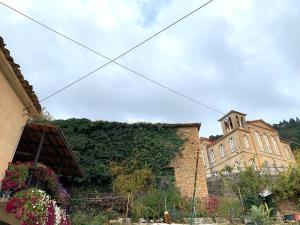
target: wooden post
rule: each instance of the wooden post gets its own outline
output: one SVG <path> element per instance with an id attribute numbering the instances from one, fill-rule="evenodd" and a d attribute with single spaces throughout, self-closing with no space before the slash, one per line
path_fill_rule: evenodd
<path id="1" fill-rule="evenodd" d="M 45 137 L 46 132 L 44 130 L 42 134 L 42 135 L 38 148 L 37 153 L 35 157 L 35 159 L 33 163 L 32 171 L 30 171 L 28 182 L 27 181 L 28 186 L 31 186 L 32 185 L 33 173 L 35 169 L 37 163 L 39 159 L 42 149 Z"/>

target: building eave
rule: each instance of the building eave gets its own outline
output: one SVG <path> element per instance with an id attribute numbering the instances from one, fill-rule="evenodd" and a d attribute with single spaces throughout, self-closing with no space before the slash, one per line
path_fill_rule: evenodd
<path id="1" fill-rule="evenodd" d="M 17 95 L 20 99 L 26 108 L 28 108 L 27 111 L 29 115 L 35 117 L 39 115 L 41 111 L 41 106 L 39 102 L 38 98 L 33 90 L 32 84 L 31 86 L 28 81 L 24 79 L 24 77 L 21 72 L 20 67 L 19 65 L 15 63 L 13 58 L 10 54 L 10 52 L 5 46 L 5 44 L 3 39 L 0 35 L 0 63 L 1 67 L 0 68 L 2 71 L 5 77 L 15 91 Z"/>

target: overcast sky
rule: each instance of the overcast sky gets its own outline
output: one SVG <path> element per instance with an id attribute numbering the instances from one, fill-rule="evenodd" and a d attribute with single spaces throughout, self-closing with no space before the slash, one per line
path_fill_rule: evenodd
<path id="1" fill-rule="evenodd" d="M 232 109 L 246 113 L 248 120 L 261 118 L 270 123 L 276 123 L 281 120 L 300 115 L 300 31 L 299 27 L 300 17 L 300 9 L 298 0 L 216 0 L 204 8 L 117 61 L 147 76 L 225 113 Z M 111 58 L 115 57 L 205 2 L 201 0 L 106 0 L 0 0 L 6 3 Z M 201 122 L 202 126 L 200 131 L 201 137 L 222 132 L 218 120 L 222 115 L 173 94 L 115 65 L 111 64 L 93 75 L 63 92 L 43 102 L 42 105 L 56 118 L 88 118 L 93 120 L 166 122 L 170 123 Z M 33 86 L 40 99 L 107 62 L 108 61 L 48 31 L 36 24 L 0 5 L 0 34 L 4 39 L 16 63 L 20 64 L 24 76 Z"/>

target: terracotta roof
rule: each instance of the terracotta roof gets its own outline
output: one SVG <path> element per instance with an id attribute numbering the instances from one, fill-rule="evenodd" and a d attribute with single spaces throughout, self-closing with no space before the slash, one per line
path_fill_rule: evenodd
<path id="1" fill-rule="evenodd" d="M 220 121 L 229 115 L 229 114 L 234 113 L 244 116 L 248 115 L 247 114 L 233 110 L 232 110 L 225 115 L 221 117 L 218 121 Z"/>
<path id="2" fill-rule="evenodd" d="M 37 97 L 33 89 L 32 85 L 30 85 L 28 81 L 24 79 L 24 77 L 21 72 L 20 67 L 19 65 L 15 63 L 13 58 L 10 54 L 10 52 L 5 46 L 5 44 L 3 39 L 0 35 L 0 48 L 3 53 L 10 64 L 12 68 L 18 79 L 26 91 L 27 94 L 30 98 L 38 112 L 42 111 L 41 110 L 41 106 Z"/>

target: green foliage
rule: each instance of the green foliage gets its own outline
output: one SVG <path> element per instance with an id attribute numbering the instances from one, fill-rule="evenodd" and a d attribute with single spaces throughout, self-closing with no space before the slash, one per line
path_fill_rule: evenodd
<path id="1" fill-rule="evenodd" d="M 142 169 L 140 170 L 136 170 L 131 174 L 121 174 L 118 176 L 116 178 L 113 182 L 113 185 L 114 191 L 125 194 L 126 193 L 138 193 L 142 191 L 144 189 L 150 186 L 151 186 L 153 179 L 153 175 L 150 169 Z"/>
<path id="2" fill-rule="evenodd" d="M 241 217 L 242 213 L 242 208 L 240 200 L 238 198 L 230 197 L 221 197 L 219 200 L 219 210 L 218 212 L 221 217 L 224 217 L 228 219 L 228 221 L 232 222 L 234 218 L 238 218 Z"/>
<path id="3" fill-rule="evenodd" d="M 108 218 L 107 217 L 105 214 L 106 213 L 99 213 L 95 214 L 79 212 L 73 214 L 71 219 L 73 225 L 99 225 L 106 224 Z"/>
<path id="4" fill-rule="evenodd" d="M 259 196 L 259 194 L 263 189 L 267 187 L 270 182 L 270 178 L 268 175 L 264 175 L 250 167 L 245 170 L 239 173 L 238 179 L 234 182 L 232 183 L 232 187 L 238 197 L 240 195 L 239 192 L 241 193 L 243 201 L 244 206 L 246 210 L 246 211 L 250 209 L 252 205 L 258 205 L 262 204 L 262 202 Z"/>
<path id="5" fill-rule="evenodd" d="M 280 173 L 273 184 L 272 190 L 277 201 L 293 199 L 294 200 L 300 200 L 300 166 L 298 165 L 295 167 L 290 167 L 285 171 Z"/>
<path id="6" fill-rule="evenodd" d="M 258 208 L 256 205 L 253 205 L 251 208 L 251 212 L 250 217 L 251 215 L 251 220 L 257 225 L 267 225 L 272 224 L 273 219 L 270 216 L 272 209 L 267 206 L 269 205 L 265 204 L 264 205 L 260 205 Z"/>
<path id="7" fill-rule="evenodd" d="M 166 165 L 168 165 L 179 151 L 184 141 L 177 135 L 175 127 L 165 124 L 136 123 L 132 124 L 112 122 L 98 121 L 93 122 L 87 119 L 70 119 L 66 120 L 57 120 L 51 121 L 51 123 L 60 126 L 65 134 L 87 176 L 82 180 L 95 183 L 93 184 L 111 185 L 112 179 L 111 171 L 109 166 L 109 162 L 114 162 L 119 164 L 125 161 L 129 162 L 136 161 L 135 169 L 150 169 L 156 175 L 161 175 Z"/>
<path id="8" fill-rule="evenodd" d="M 162 217 L 163 213 L 165 209 L 165 197 L 166 199 L 166 207 L 169 212 L 173 213 L 173 215 L 179 212 L 182 208 L 184 203 L 184 199 L 182 199 L 179 191 L 175 189 L 169 189 L 165 191 L 154 189 L 149 193 L 148 194 L 137 199 L 133 205 L 132 216 L 135 221 L 139 218 L 157 218 Z M 189 208 L 189 212 L 190 210 L 192 208 Z"/>
<path id="9" fill-rule="evenodd" d="M 284 120 L 279 122 L 278 124 L 273 124 L 274 128 L 278 130 L 279 136 L 290 140 L 294 142 L 300 143 L 300 121 L 298 117 L 296 117 L 296 119 L 291 118 L 289 121 Z M 291 143 L 291 148 L 294 150 L 300 147 L 299 146 L 299 145 L 295 143 Z"/>

